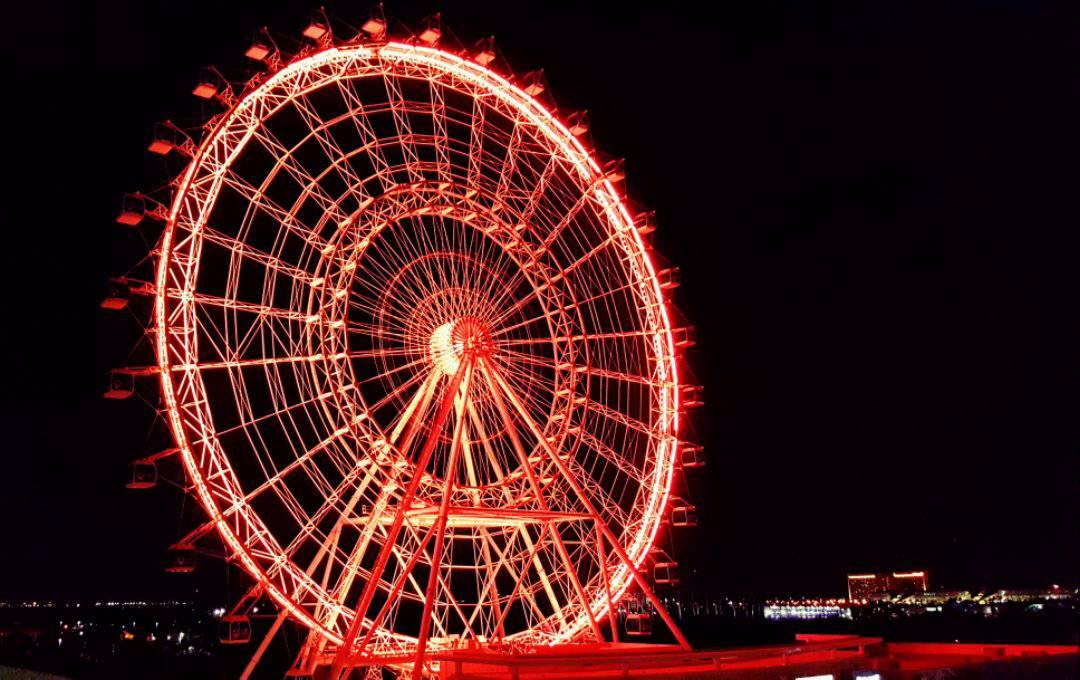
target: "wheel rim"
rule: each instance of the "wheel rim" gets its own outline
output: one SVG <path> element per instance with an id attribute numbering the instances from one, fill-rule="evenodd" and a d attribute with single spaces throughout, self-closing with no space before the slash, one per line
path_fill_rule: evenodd
<path id="1" fill-rule="evenodd" d="M 355 558 L 363 530 L 332 545 L 333 526 L 394 494 L 380 492 L 413 475 L 412 457 L 399 446 L 425 399 L 445 387 L 462 343 L 484 344 L 487 360 L 543 430 L 544 439 L 571 463 L 634 563 L 640 564 L 655 539 L 671 483 L 678 426 L 678 379 L 667 311 L 649 254 L 619 194 L 582 145 L 543 106 L 495 73 L 447 52 L 399 43 L 326 49 L 285 67 L 239 101 L 207 135 L 182 179 L 162 243 L 157 275 L 156 346 L 169 421 L 199 499 L 237 559 L 293 617 L 338 642 L 354 616 L 350 606 L 365 581 L 368 557 Z M 477 575 L 472 609 L 461 617 L 449 601 L 468 590 L 449 582 L 434 646 L 474 625 L 492 638 L 498 616 L 489 599 L 498 590 L 502 608 L 521 607 L 509 637 L 542 643 L 573 639 L 589 628 L 588 616 L 540 534 L 517 528 L 491 542 L 474 526 Z M 468 447 L 477 449 L 471 473 L 465 457 L 453 471 L 461 503 L 512 508 L 530 494 L 521 466 L 514 467 L 507 427 L 527 425 L 499 415 L 490 390 L 480 381 L 468 397 Z M 582 540 L 574 560 L 594 617 L 607 610 L 597 556 L 570 522 L 561 535 Z M 404 611 L 422 598 L 406 588 L 395 610 L 373 635 L 381 650 L 406 649 L 416 641 Z M 536 438 L 527 444 L 552 502 L 569 512 L 579 508 Z M 451 444 L 447 430 L 424 472 L 418 499 L 437 504 Z M 526 572 L 516 600 L 489 568 L 502 548 L 501 573 Z M 631 581 L 628 567 L 609 557 L 607 566 L 616 599 Z M 405 560 L 421 543 L 416 532 L 395 544 Z M 463 567 L 467 557 L 451 555 L 447 567 Z M 286 137 L 289 116 L 300 136 Z M 367 545 L 379 547 L 378 528 Z"/>

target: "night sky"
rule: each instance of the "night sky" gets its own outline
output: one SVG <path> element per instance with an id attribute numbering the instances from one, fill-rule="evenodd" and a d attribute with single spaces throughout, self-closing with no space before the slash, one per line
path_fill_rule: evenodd
<path id="1" fill-rule="evenodd" d="M 696 425 L 710 462 L 694 483 L 704 525 L 675 547 L 697 589 L 750 594 L 841 594 L 847 571 L 928 568 L 932 586 L 964 588 L 1037 586 L 1078 581 L 1080 330 L 1077 313 L 1077 122 L 1080 118 L 1080 33 L 1077 12 L 1038 2 L 948 3 L 718 3 L 724 6 L 487 2 L 392 3 L 387 11 L 408 24 L 441 9 L 449 27 L 471 41 L 493 33 L 511 64 L 522 71 L 544 66 L 557 101 L 569 109 L 588 108 L 599 147 L 627 160 L 629 194 L 658 212 L 657 246 L 684 272 L 677 304 L 700 332 L 692 364 L 708 398 Z M 200 66 L 213 63 L 243 67 L 247 40 L 261 24 L 298 35 L 309 8 L 305 3 L 203 2 L 54 3 L 25 1 L 5 30 L 3 270 L 6 307 L 0 486 L 0 597 L 164 597 L 192 587 L 161 573 L 163 548 L 179 536 L 183 499 L 166 490 L 135 494 L 122 488 L 126 462 L 143 450 L 152 415 L 146 408 L 100 400 L 107 369 L 123 363 L 139 329 L 97 310 L 109 275 L 128 269 L 143 247 L 137 235 L 112 224 L 123 192 L 160 185 L 163 167 L 144 151 L 155 119 L 193 119 L 202 104 L 189 94 Z M 328 9 L 359 24 L 366 6 L 340 1 Z M 224 580 L 225 567 L 211 566 L 205 579 Z"/>

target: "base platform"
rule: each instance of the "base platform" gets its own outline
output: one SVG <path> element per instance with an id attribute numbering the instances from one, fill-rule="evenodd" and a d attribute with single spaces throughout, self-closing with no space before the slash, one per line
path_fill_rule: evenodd
<path id="1" fill-rule="evenodd" d="M 998 672 L 1003 677 L 1073 680 L 1080 654 L 1079 646 L 1057 645 L 954 643 L 888 643 L 881 638 L 844 635 L 798 635 L 795 644 L 687 651 L 673 645 L 638 643 L 577 644 L 519 652 L 483 648 L 446 650 L 432 654 L 428 659 L 439 662 L 438 680 L 585 680 L 610 678 L 673 679 L 822 680 L 916 680 L 929 674 L 965 672 L 955 677 L 981 677 Z M 378 658 L 379 666 L 411 668 L 412 656 Z M 329 667 L 327 662 L 306 678 L 324 678 Z M 356 667 L 349 678 L 364 678 L 362 668 Z"/>
<path id="2" fill-rule="evenodd" d="M 453 650 L 440 654 L 440 680 L 493 680 L 500 677 L 516 680 L 615 678 L 736 678 L 782 680 L 816 679 L 847 680 L 854 678 L 909 680 L 930 672 L 989 665 L 1006 666 L 1020 677 L 1069 678 L 1077 663 L 1077 646 L 908 643 L 887 643 L 880 638 L 836 635 L 799 635 L 796 644 L 686 652 L 674 645 L 624 643 L 596 645 L 576 645 L 535 651 L 527 654 L 484 650 Z"/>

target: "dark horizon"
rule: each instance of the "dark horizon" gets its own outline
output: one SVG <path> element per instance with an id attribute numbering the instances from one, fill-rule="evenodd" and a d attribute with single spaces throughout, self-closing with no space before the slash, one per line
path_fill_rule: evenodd
<path id="1" fill-rule="evenodd" d="M 469 42 L 492 34 L 519 72 L 543 67 L 561 107 L 589 110 L 598 148 L 627 160 L 629 196 L 658 212 L 657 249 L 683 272 L 676 303 L 699 333 L 691 364 L 705 391 L 706 406 L 695 415 L 697 435 L 709 460 L 693 484 L 703 524 L 675 542 L 688 589 L 758 595 L 844 593 L 848 572 L 927 569 L 933 589 L 1076 585 L 1080 572 L 1076 414 L 1080 399 L 1080 324 L 1076 316 L 1076 159 L 1067 154 L 1080 103 L 1076 8 L 1018 2 L 968 8 L 890 3 L 845 7 L 801 6 L 623 9 L 545 4 L 399 2 L 386 11 L 407 24 L 440 10 L 448 26 Z M 193 121 L 206 106 L 189 94 L 201 65 L 243 66 L 248 39 L 260 25 L 297 36 L 314 4 L 118 2 L 76 6 L 45 2 L 19 8 L 11 55 L 14 83 L 8 86 L 9 235 L 4 254 L 11 304 L 5 347 L 10 358 L 4 412 L 6 470 L 0 478 L 0 512 L 6 519 L 6 559 L 0 561 L 0 599 L 190 598 L 192 590 L 242 592 L 237 574 L 208 559 L 194 581 L 161 573 L 163 549 L 180 535 L 180 511 L 190 517 L 193 502 L 165 489 L 140 494 L 123 489 L 126 462 L 140 454 L 153 420 L 150 409 L 101 400 L 107 369 L 122 365 L 139 329 L 97 309 L 109 276 L 130 268 L 145 249 L 138 236 L 113 223 L 123 193 L 163 183 L 162 163 L 144 153 L 153 123 L 166 118 Z M 365 4 L 332 3 L 328 11 L 359 24 Z"/>

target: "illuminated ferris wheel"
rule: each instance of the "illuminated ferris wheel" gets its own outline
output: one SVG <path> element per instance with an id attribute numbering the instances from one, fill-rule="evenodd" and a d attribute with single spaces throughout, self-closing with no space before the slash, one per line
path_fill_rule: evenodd
<path id="1" fill-rule="evenodd" d="M 700 465 L 699 449 L 680 441 L 680 421 L 699 396 L 679 380 L 679 351 L 693 342 L 688 328 L 673 327 L 666 295 L 676 282 L 674 269 L 659 269 L 648 242 L 651 214 L 632 210 L 622 194 L 622 163 L 600 161 L 587 144 L 586 118 L 554 114 L 542 75 L 500 76 L 490 40 L 467 50 L 445 48 L 435 20 L 407 39 L 389 39 L 382 17 L 374 15 L 355 39 L 337 42 L 321 16 L 303 32 L 310 45 L 287 59 L 265 32 L 247 53 L 267 68 L 240 89 L 212 70 L 194 94 L 224 104 L 197 142 L 172 124 L 159 128 L 150 151 L 191 157 L 165 206 L 136 195 L 120 219 L 133 224 L 148 214 L 164 221 L 151 280 L 123 284 L 153 298 L 154 365 L 115 372 L 112 396 L 123 396 L 139 374 L 159 376 L 163 409 L 190 487 L 209 519 L 176 547 L 180 556 L 202 536 L 216 534 L 263 594 L 311 632 L 303 664 L 412 666 L 417 676 L 437 662 L 441 652 L 465 645 L 556 645 L 617 634 L 615 604 L 635 583 L 684 646 L 686 642 L 653 594 L 674 563 L 654 546 L 662 524 L 692 525 L 695 509 L 672 492 L 676 469 Z M 135 467 L 133 485 L 150 484 L 152 458 Z M 240 612 L 227 636 L 251 636 Z M 642 614 L 622 632 L 642 632 Z"/>

